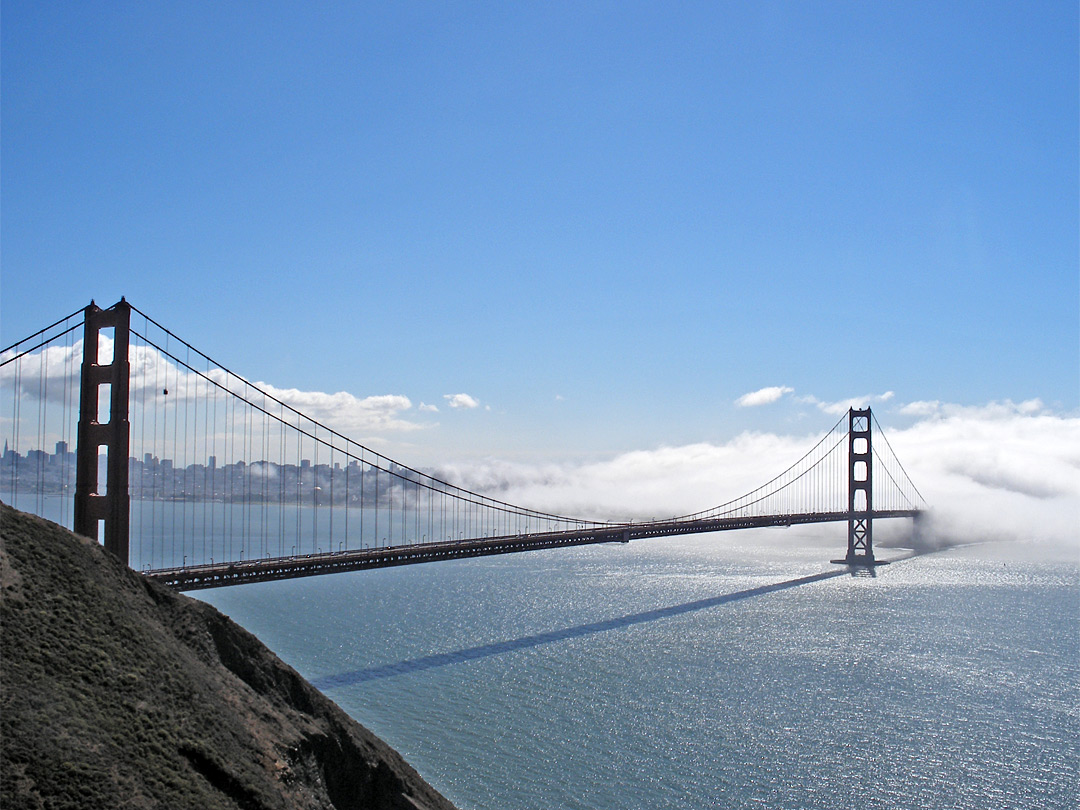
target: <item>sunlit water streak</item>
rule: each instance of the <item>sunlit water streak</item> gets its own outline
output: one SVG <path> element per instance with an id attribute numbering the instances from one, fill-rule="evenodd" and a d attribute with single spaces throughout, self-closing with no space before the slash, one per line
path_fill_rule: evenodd
<path id="1" fill-rule="evenodd" d="M 897 808 L 1074 807 L 1080 780 L 1080 567 L 1073 551 L 1054 561 L 1033 561 L 1034 546 L 975 546 L 895 562 L 868 579 L 835 574 L 826 561 L 839 550 L 822 544 L 796 531 L 763 531 L 538 552 L 230 588 L 198 594 L 240 622 L 387 741 L 462 808 L 702 808 L 706 807 Z"/>

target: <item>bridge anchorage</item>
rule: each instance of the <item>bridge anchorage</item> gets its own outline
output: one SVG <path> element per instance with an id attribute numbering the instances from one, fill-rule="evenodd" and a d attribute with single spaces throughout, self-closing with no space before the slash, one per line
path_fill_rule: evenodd
<path id="1" fill-rule="evenodd" d="M 850 409 L 803 457 L 770 481 L 740 497 L 700 512 L 647 522 L 573 517 L 530 509 L 452 484 L 435 474 L 406 466 L 354 441 L 292 406 L 271 388 L 261 387 L 232 372 L 123 299 L 106 310 L 91 304 L 0 352 L 0 430 L 6 431 L 0 467 L 0 492 L 10 504 L 65 523 L 86 537 L 103 537 L 106 550 L 159 582 L 185 590 L 540 549 L 762 527 L 834 522 L 848 524 L 847 554 L 837 562 L 862 571 L 883 563 L 874 554 L 873 522 L 888 518 L 919 518 L 925 502 L 900 463 L 870 409 Z M 72 399 L 79 390 L 77 417 Z"/>

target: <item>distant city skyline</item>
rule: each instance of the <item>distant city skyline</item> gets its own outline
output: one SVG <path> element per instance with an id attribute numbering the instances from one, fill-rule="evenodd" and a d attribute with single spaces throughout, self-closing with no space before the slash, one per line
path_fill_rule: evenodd
<path id="1" fill-rule="evenodd" d="M 233 460 L 218 467 L 216 456 L 208 457 L 207 462 L 176 466 L 172 458 L 160 458 L 146 452 L 141 460 L 131 455 L 128 460 L 129 494 L 136 499 L 183 501 L 211 500 L 229 502 L 264 501 L 350 506 L 386 506 L 393 495 L 400 495 L 404 480 L 416 477 L 395 464 L 389 470 L 377 470 L 354 458 L 347 462 L 315 463 L 305 457 L 297 463 L 282 463 L 260 458 Z M 54 454 L 38 448 L 21 453 L 9 448 L 6 440 L 0 460 L 0 495 L 9 496 L 15 493 L 54 496 L 72 496 L 75 490 L 76 477 L 75 454 L 64 441 L 56 441 Z M 105 482 L 107 454 L 98 454 L 99 482 Z"/>

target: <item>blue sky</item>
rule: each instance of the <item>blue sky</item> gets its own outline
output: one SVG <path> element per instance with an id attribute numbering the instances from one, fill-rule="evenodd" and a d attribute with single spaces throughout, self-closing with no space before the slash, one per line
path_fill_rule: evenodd
<path id="1" fill-rule="evenodd" d="M 2 3 L 2 122 L 0 330 L 5 345 L 94 299 L 108 305 L 122 296 L 239 373 L 284 389 L 409 398 L 401 417 L 425 429 L 356 439 L 377 440 L 415 465 L 460 456 L 600 458 L 640 448 L 727 440 L 744 430 L 822 434 L 833 423 L 828 404 L 866 396 L 901 425 L 927 401 L 974 408 L 993 402 L 1040 400 L 1044 409 L 1074 417 L 1080 401 L 1080 242 L 1078 238 L 1078 13 L 1076 3 L 368 3 Z M 781 390 L 776 400 L 742 408 L 738 398 L 769 386 Z M 452 408 L 448 395 L 466 393 L 479 406 Z"/>

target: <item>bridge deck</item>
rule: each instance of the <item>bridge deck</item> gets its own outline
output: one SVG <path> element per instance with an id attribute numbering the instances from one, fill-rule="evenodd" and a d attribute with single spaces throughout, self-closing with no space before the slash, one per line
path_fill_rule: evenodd
<path id="1" fill-rule="evenodd" d="M 678 520 L 608 525 L 573 530 L 343 551 L 275 558 L 268 558 L 151 570 L 144 573 L 150 578 L 181 591 L 203 589 L 367 569 L 597 543 L 626 542 L 637 539 L 740 529 L 847 521 L 850 516 L 846 511 L 755 517 L 735 517 L 682 521 Z M 921 510 L 884 510 L 858 516 L 876 519 L 918 516 Z"/>

